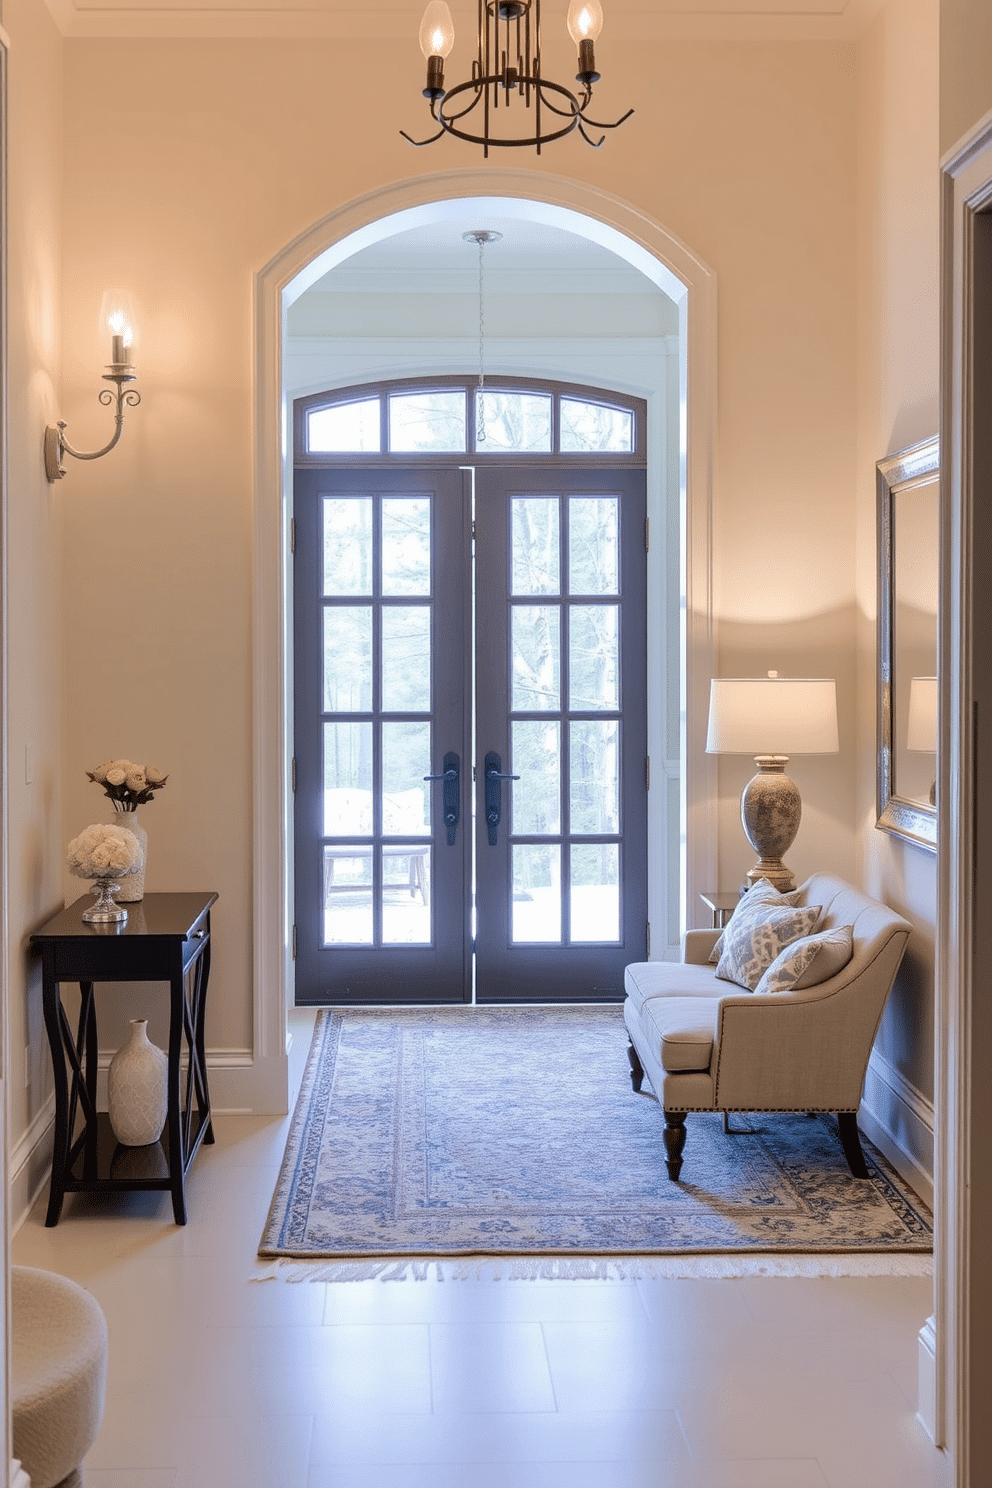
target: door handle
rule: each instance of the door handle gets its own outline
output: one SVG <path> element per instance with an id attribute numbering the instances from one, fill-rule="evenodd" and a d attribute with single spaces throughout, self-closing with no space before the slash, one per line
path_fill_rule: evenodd
<path id="1" fill-rule="evenodd" d="M 431 782 L 441 781 L 443 785 L 443 816 L 447 832 L 447 845 L 454 845 L 457 827 L 460 815 L 460 761 L 458 753 L 450 752 L 443 755 L 443 773 L 425 776 L 423 780 Z"/>
<path id="2" fill-rule="evenodd" d="M 489 845 L 496 845 L 498 824 L 501 818 L 501 781 L 506 780 L 519 780 L 519 775 L 501 773 L 501 758 L 498 753 L 490 752 L 485 755 L 484 765 L 485 785 L 485 810 Z"/>

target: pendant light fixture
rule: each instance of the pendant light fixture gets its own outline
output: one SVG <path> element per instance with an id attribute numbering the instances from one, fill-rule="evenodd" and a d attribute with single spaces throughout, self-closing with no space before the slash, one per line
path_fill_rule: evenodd
<path id="1" fill-rule="evenodd" d="M 475 405 L 476 445 L 485 444 L 487 436 L 486 431 L 484 402 L 485 380 L 485 274 L 484 255 L 486 246 L 501 241 L 503 235 L 498 231 L 486 229 L 475 229 L 462 234 L 463 241 L 476 245 L 478 252 L 478 307 L 479 371 Z"/>
<path id="2" fill-rule="evenodd" d="M 478 0 L 478 45 L 470 79 L 445 88 L 444 64 L 454 45 L 454 26 L 446 0 L 429 0 L 420 29 L 420 46 L 427 64 L 427 81 L 422 95 L 429 100 L 431 115 L 440 128 L 437 133 L 419 142 L 400 130 L 409 143 L 419 146 L 433 143 L 446 133 L 483 147 L 485 157 L 493 147 L 535 147 L 539 155 L 543 145 L 578 130 L 585 142 L 597 148 L 605 136 L 595 138 L 589 132 L 616 128 L 634 113 L 632 108 L 613 124 L 591 120 L 586 111 L 591 102 L 593 86 L 601 77 L 595 66 L 594 46 L 604 22 L 600 0 L 570 0 L 566 24 L 578 51 L 577 90 L 543 77 L 541 69 L 541 0 Z M 526 118 L 522 132 L 511 132 L 509 113 L 514 102 L 533 113 Z"/>

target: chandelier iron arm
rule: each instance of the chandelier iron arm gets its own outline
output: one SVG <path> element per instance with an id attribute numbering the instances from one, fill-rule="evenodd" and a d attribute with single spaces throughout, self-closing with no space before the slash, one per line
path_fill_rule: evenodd
<path id="1" fill-rule="evenodd" d="M 487 157 L 491 148 L 535 147 L 539 155 L 543 146 L 578 130 L 585 142 L 597 149 L 605 137 L 593 138 L 589 131 L 614 130 L 633 115 L 632 108 L 614 122 L 601 123 L 586 116 L 595 83 L 601 77 L 595 66 L 594 43 L 603 21 L 598 0 L 589 0 L 576 19 L 569 10 L 568 28 L 579 49 L 578 92 L 541 76 L 541 0 L 478 0 L 477 54 L 468 80 L 445 89 L 443 65 L 452 47 L 454 35 L 447 3 L 430 0 L 421 31 L 421 45 L 427 64 L 427 87 L 423 90 L 439 132 L 419 141 L 402 129 L 401 136 L 418 148 L 435 142 L 445 133 L 481 147 Z M 524 108 L 534 108 L 534 131 L 526 137 L 494 136 L 491 132 L 495 111 L 510 108 L 515 92 Z M 482 103 L 481 133 L 458 125 Z M 545 132 L 542 112 L 544 108 L 566 124 Z M 461 108 L 462 94 L 470 94 L 470 100 Z"/>

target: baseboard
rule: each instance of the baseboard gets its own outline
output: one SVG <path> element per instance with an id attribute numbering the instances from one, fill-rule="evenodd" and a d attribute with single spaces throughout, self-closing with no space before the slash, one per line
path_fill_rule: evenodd
<path id="1" fill-rule="evenodd" d="M 936 1394 L 937 1374 L 936 1351 L 936 1319 L 931 1315 L 921 1329 L 918 1338 L 918 1400 L 917 1417 L 932 1441 L 936 1443 Z"/>
<path id="2" fill-rule="evenodd" d="M 9 1210 L 13 1232 L 21 1225 L 48 1181 L 51 1168 L 54 1139 L 55 1100 L 51 1093 L 24 1133 L 14 1145 L 9 1156 Z"/>
<path id="3" fill-rule="evenodd" d="M 214 1114 L 267 1115 L 285 1115 L 288 1110 L 288 1054 L 266 1059 L 256 1058 L 250 1049 L 214 1049 L 207 1050 L 207 1065 L 211 1107 Z M 97 1109 L 107 1110 L 107 1071 L 114 1051 L 100 1051 L 98 1068 Z"/>
<path id="4" fill-rule="evenodd" d="M 870 1059 L 858 1121 L 866 1136 L 875 1144 L 896 1170 L 932 1210 L 933 1204 L 934 1105 L 875 1050 Z"/>

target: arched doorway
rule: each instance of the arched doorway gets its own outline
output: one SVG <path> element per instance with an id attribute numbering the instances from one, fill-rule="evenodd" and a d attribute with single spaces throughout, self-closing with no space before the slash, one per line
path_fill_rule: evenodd
<path id="1" fill-rule="evenodd" d="M 291 446 L 283 368 L 284 330 L 289 308 L 312 284 L 359 250 L 416 225 L 462 217 L 469 205 L 480 222 L 488 214 L 563 227 L 619 255 L 667 293 L 679 311 L 678 391 L 673 436 L 677 453 L 678 567 L 680 575 L 678 657 L 679 772 L 673 786 L 655 795 L 651 810 L 676 803 L 682 852 L 677 901 L 686 906 L 709 879 L 713 846 L 711 768 L 702 747 L 706 691 L 710 674 L 709 511 L 715 379 L 715 280 L 710 270 L 670 233 L 618 199 L 584 184 L 530 172 L 475 170 L 401 182 L 344 207 L 299 236 L 260 273 L 256 282 L 255 597 L 255 981 L 254 1064 L 260 1099 L 285 1107 L 285 1019 L 293 978 L 291 926 L 292 882 L 286 843 L 291 804 L 289 716 L 289 494 L 291 487 Z M 662 629 L 649 601 L 649 637 Z"/>

